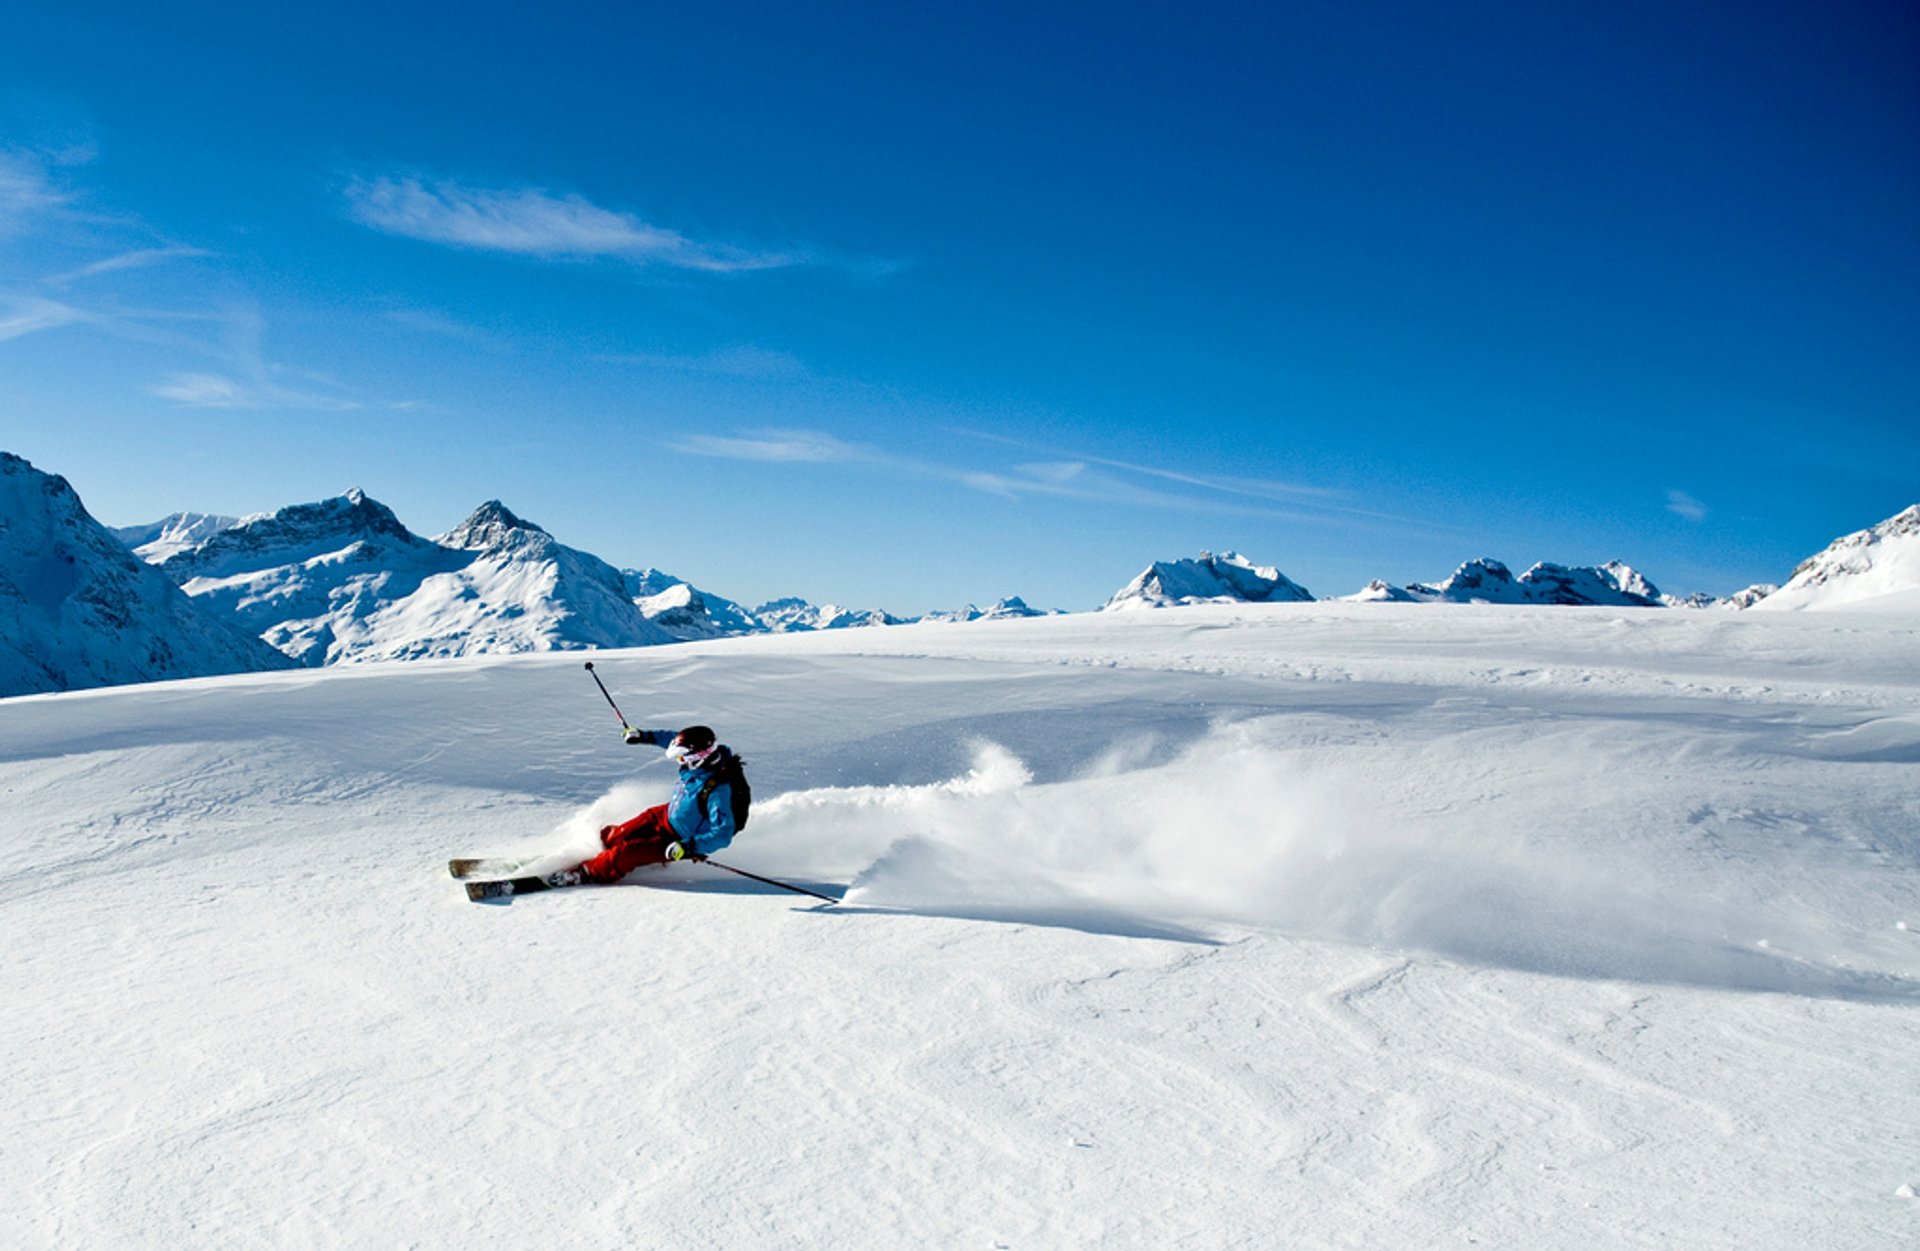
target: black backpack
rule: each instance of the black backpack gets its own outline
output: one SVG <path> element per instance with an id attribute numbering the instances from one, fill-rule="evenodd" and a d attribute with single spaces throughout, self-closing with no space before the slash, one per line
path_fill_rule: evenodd
<path id="1" fill-rule="evenodd" d="M 704 813 L 713 790 L 723 783 L 730 785 L 730 797 L 736 833 L 744 829 L 748 820 L 751 801 L 751 790 L 743 771 L 743 762 L 738 756 L 729 756 L 725 762 L 713 771 L 703 785 L 698 797 L 700 811 Z"/>

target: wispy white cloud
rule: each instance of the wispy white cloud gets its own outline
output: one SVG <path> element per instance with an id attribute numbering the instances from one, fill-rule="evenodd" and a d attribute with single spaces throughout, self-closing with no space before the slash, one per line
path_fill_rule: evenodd
<path id="1" fill-rule="evenodd" d="M 963 467 L 895 453 L 869 444 L 852 443 L 818 430 L 762 429 L 729 436 L 703 435 L 684 436 L 669 443 L 675 450 L 707 457 L 764 462 L 857 465 L 899 475 L 947 481 L 1002 498 L 1051 497 L 1143 507 L 1273 515 L 1273 509 L 1175 494 L 1133 481 L 1084 461 L 1057 461 L 1022 463 L 1000 468 Z"/>
<path id="2" fill-rule="evenodd" d="M 266 354 L 267 322 L 258 302 L 223 291 L 219 304 L 207 304 L 207 274 L 189 275 L 186 282 L 126 284 L 114 280 L 131 272 L 216 255 L 208 250 L 167 239 L 135 215 L 101 209 L 78 172 L 98 155 L 90 143 L 43 151 L 0 146 L 0 239 L 21 234 L 47 246 L 18 250 L 23 259 L 0 284 L 0 343 L 75 325 L 117 339 L 151 346 L 179 357 L 179 366 L 143 388 L 147 393 L 179 405 L 212 408 L 277 408 L 343 411 L 367 406 L 338 381 L 277 363 Z"/>
<path id="3" fill-rule="evenodd" d="M 241 380 L 223 374 L 188 372 L 168 375 L 147 388 L 148 393 L 184 407 L 220 409 L 300 409 L 341 412 L 358 410 L 364 406 L 358 401 L 333 394 L 287 386 L 270 378 Z"/>
<path id="4" fill-rule="evenodd" d="M 232 379 L 219 375 L 200 373 L 179 373 L 171 375 L 148 388 L 150 394 L 184 405 L 198 407 L 232 408 L 249 406 L 238 383 Z"/>
<path id="5" fill-rule="evenodd" d="M 0 238 L 19 233 L 35 220 L 65 208 L 73 200 L 71 193 L 55 185 L 46 160 L 34 154 L 17 150 L 0 150 Z"/>
<path id="6" fill-rule="evenodd" d="M 1019 473 L 1034 481 L 1048 482 L 1064 486 L 1084 477 L 1089 469 L 1085 461 L 1069 461 L 1021 464 L 1015 467 Z"/>
<path id="7" fill-rule="evenodd" d="M 1280 502 L 1307 502 L 1336 500 L 1345 496 L 1345 492 L 1338 489 L 1294 482 L 1223 475 L 1207 475 L 1080 453 L 1061 453 L 1019 439 L 968 429 L 958 429 L 957 433 L 976 439 L 1030 451 L 1064 455 L 1066 463 L 1093 465 L 1212 492 Z"/>
<path id="8" fill-rule="evenodd" d="M 34 296 L 0 292 L 0 341 L 10 340 L 41 331 L 88 321 L 87 313 L 68 304 Z"/>
<path id="9" fill-rule="evenodd" d="M 1060 458 L 1016 467 L 1022 477 L 1039 480 L 1023 483 L 1028 493 L 1043 489 L 1064 496 L 1165 507 L 1246 513 L 1323 523 L 1337 519 L 1358 523 L 1385 523 L 1392 527 L 1416 526 L 1423 530 L 1452 529 L 1430 519 L 1396 514 L 1356 500 L 1344 489 L 1294 481 L 1196 472 L 1041 446 L 1021 439 L 958 427 L 954 432 L 985 442 Z M 992 480 L 1004 491 L 1021 487 L 1020 479 L 996 478 Z M 1067 466 L 1077 467 L 1071 475 L 1062 473 Z"/>
<path id="10" fill-rule="evenodd" d="M 1685 491 L 1677 490 L 1669 490 L 1667 501 L 1667 510 L 1689 521 L 1698 522 L 1703 520 L 1709 511 L 1705 505 Z"/>
<path id="11" fill-rule="evenodd" d="M 383 232 L 442 245 L 550 259 L 611 258 L 633 263 L 724 273 L 777 268 L 800 263 L 804 257 L 699 241 L 626 213 L 601 207 L 578 195 L 557 195 L 542 188 L 490 188 L 465 186 L 450 180 L 427 181 L 419 177 L 364 177 L 351 179 L 343 190 L 350 215 L 361 224 Z"/>
<path id="12" fill-rule="evenodd" d="M 155 266 L 174 260 L 210 257 L 214 254 L 204 249 L 183 245 L 167 245 L 126 250 L 60 274 L 52 275 L 44 280 L 49 286 L 64 287 L 79 281 L 104 275 Z"/>
<path id="13" fill-rule="evenodd" d="M 848 443 L 830 434 L 818 431 L 769 429 L 733 436 L 692 435 L 673 440 L 670 446 L 679 451 L 714 458 L 766 462 L 814 463 L 851 462 L 905 464 L 870 446 Z"/>
<path id="14" fill-rule="evenodd" d="M 951 476 L 973 488 L 1010 499 L 1039 496 L 1149 508 L 1239 512 L 1248 513 L 1263 511 L 1257 507 L 1173 493 L 1108 470 L 1094 460 L 1022 462 L 998 471 L 971 471 Z"/>
<path id="15" fill-rule="evenodd" d="M 499 335 L 431 308 L 411 307 L 400 307 L 387 310 L 383 316 L 389 324 L 404 330 L 484 347 L 493 351 L 502 352 L 511 350 L 511 344 Z"/>
<path id="16" fill-rule="evenodd" d="M 1451 528 L 1425 518 L 1403 516 L 1355 505 L 1340 490 L 1260 479 L 1210 476 L 1092 456 L 1076 456 L 1017 462 L 999 467 L 963 466 L 899 454 L 869 444 L 853 443 L 817 430 L 761 429 L 728 436 L 700 435 L 682 437 L 669 444 L 676 450 L 700 456 L 802 465 L 853 465 L 898 475 L 946 481 L 1004 499 L 1049 498 L 1142 509 L 1215 514 L 1322 525 L 1412 527 L 1424 533 Z M 975 435 L 986 442 L 1027 448 L 1018 440 Z"/>

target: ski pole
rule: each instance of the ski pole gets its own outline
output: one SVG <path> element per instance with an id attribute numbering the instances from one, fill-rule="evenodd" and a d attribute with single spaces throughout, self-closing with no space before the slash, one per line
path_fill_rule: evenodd
<path id="1" fill-rule="evenodd" d="M 842 901 L 825 894 L 756 874 L 708 859 L 703 859 L 702 863 L 766 884 L 826 901 L 829 904 L 837 904 Z"/>
<path id="2" fill-rule="evenodd" d="M 631 744 L 641 741 L 637 730 L 628 723 L 602 681 L 594 670 L 594 662 L 586 661 L 585 667 L 621 723 L 625 741 Z"/>

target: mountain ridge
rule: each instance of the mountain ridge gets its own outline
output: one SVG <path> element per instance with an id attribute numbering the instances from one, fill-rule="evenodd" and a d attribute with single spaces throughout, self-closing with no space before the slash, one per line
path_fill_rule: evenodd
<path id="1" fill-rule="evenodd" d="M 386 506 L 356 487 L 335 496 L 240 519 L 183 511 L 144 526 L 107 528 L 90 518 L 69 483 L 2 452 L 12 484 L 45 478 L 47 499 L 72 498 L 64 528 L 40 524 L 44 545 L 69 555 L 85 550 L 89 573 L 70 576 L 17 550 L 10 556 L 13 579 L 0 590 L 17 605 L 0 678 L 0 694 L 239 671 L 295 663 L 306 666 L 519 652 L 645 646 L 756 634 L 980 621 L 1055 614 L 1010 595 L 984 611 L 974 605 L 909 617 L 788 597 L 750 608 L 657 569 L 622 569 L 565 544 L 497 499 L 488 500 L 447 533 L 430 539 L 414 533 Z M 1567 566 L 1540 561 L 1519 575 L 1490 556 L 1467 561 L 1441 582 L 1396 586 L 1377 579 L 1344 600 L 1352 602 L 1457 603 L 1790 610 L 1865 607 L 1920 609 L 1920 504 L 1870 528 L 1844 536 L 1798 566 L 1785 586 L 1757 585 L 1725 599 L 1669 596 L 1630 565 Z M 1126 611 L 1205 603 L 1305 603 L 1316 597 L 1277 569 L 1225 551 L 1151 563 L 1096 611 Z M 32 492 L 14 491 L 0 502 L 0 534 L 21 549 Z M 156 574 L 181 600 L 136 584 L 141 569 Z M 93 650 L 113 662 L 65 664 Z"/>

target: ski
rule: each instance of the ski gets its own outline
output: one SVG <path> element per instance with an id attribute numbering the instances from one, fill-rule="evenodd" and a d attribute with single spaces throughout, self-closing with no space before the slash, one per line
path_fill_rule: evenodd
<path id="1" fill-rule="evenodd" d="M 544 876 L 531 876 L 501 880 L 473 881 L 467 883 L 465 889 L 470 901 L 478 902 L 582 884 L 582 880 L 566 881 L 561 879 L 571 875 L 557 873 Z"/>
<path id="2" fill-rule="evenodd" d="M 508 859 L 481 857 L 477 858 L 455 858 L 448 861 L 448 871 L 454 878 L 467 878 L 480 876 L 508 874 L 532 862 L 531 859 Z"/>

